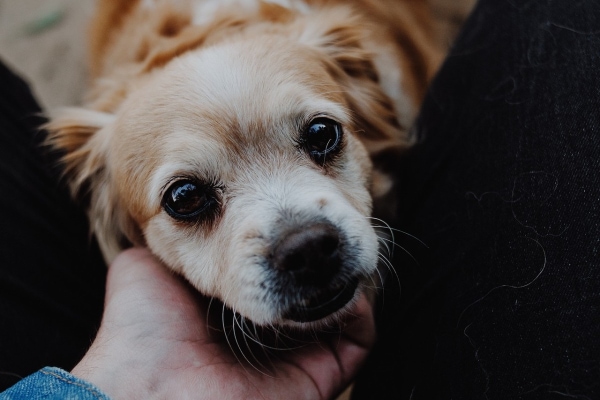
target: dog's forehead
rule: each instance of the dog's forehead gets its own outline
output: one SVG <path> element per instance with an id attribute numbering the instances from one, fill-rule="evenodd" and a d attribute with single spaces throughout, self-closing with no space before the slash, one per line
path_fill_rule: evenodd
<path id="1" fill-rule="evenodd" d="M 241 135 L 238 139 L 243 140 L 251 138 L 252 134 L 279 124 L 288 124 L 311 113 L 330 114 L 341 119 L 346 119 L 341 92 L 318 59 L 306 49 L 288 42 L 271 42 L 267 39 L 265 44 L 258 41 L 238 42 L 217 46 L 184 56 L 173 62 L 164 72 L 159 87 L 160 94 L 179 110 L 172 117 L 178 118 L 181 123 L 187 123 L 200 127 L 205 125 L 227 131 L 231 135 Z M 218 132 L 221 137 L 224 132 Z"/>
<path id="2" fill-rule="evenodd" d="M 181 56 L 155 75 L 144 90 L 135 93 L 136 98 L 130 98 L 120 118 L 122 141 L 133 140 L 144 145 L 140 140 L 142 136 L 152 151 L 182 152 L 192 147 L 206 149 L 205 153 L 214 153 L 211 149 L 222 148 L 247 150 L 287 148 L 297 141 L 300 129 L 313 117 L 327 115 L 343 123 L 349 122 L 342 92 L 320 63 L 318 57 L 307 49 L 288 41 L 266 40 L 241 41 L 216 46 Z"/>

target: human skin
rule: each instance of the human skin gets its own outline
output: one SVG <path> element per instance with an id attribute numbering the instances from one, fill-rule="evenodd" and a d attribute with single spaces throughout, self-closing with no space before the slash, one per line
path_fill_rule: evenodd
<path id="1" fill-rule="evenodd" d="M 344 324 L 344 330 L 334 337 L 328 336 L 323 341 L 305 345 L 300 351 L 286 352 L 270 361 L 272 366 L 267 373 L 239 362 L 222 334 L 209 333 L 207 322 L 208 299 L 201 297 L 183 280 L 169 271 L 145 249 L 135 248 L 122 252 L 110 266 L 108 274 L 104 316 L 97 336 L 86 355 L 73 370 L 73 374 L 94 384 L 113 399 L 201 398 L 206 399 L 327 399 L 335 397 L 350 383 L 375 340 L 375 331 L 372 307 L 363 295 L 359 298 L 355 308 Z"/>

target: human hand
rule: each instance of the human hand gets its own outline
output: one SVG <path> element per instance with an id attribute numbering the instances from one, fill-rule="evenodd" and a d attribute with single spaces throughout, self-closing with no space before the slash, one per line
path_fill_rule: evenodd
<path id="1" fill-rule="evenodd" d="M 338 394 L 348 385 L 362 363 L 375 339 L 375 332 L 372 307 L 362 295 L 344 330 L 333 343 L 315 343 L 307 345 L 299 351 L 287 352 L 272 362 L 273 366 L 268 375 L 239 362 L 221 334 L 209 333 L 207 325 L 208 300 L 199 296 L 187 283 L 169 271 L 145 249 L 134 248 L 120 254 L 109 269 L 104 314 L 99 332 L 89 351 L 73 370 L 73 374 L 94 384 L 114 399 L 192 398 L 239 399 L 328 399 Z"/>

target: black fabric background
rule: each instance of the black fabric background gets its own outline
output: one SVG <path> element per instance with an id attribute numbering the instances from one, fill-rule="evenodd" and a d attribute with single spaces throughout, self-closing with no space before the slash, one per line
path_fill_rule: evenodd
<path id="1" fill-rule="evenodd" d="M 398 249 L 395 263 L 402 287 L 388 279 L 384 304 L 380 305 L 380 340 L 358 382 L 354 398 L 359 399 L 596 399 L 600 398 L 600 175 L 600 1 L 537 1 L 480 0 L 426 98 L 417 127 L 420 142 L 397 169 L 402 183 L 399 227 L 426 242 L 427 248 L 405 235 L 397 235 L 398 243 L 412 253 L 418 263 Z"/>
<path id="2" fill-rule="evenodd" d="M 90 345 L 100 321 L 103 301 L 106 268 L 95 243 L 91 240 L 85 216 L 70 200 L 67 189 L 60 182 L 56 158 L 44 153 L 40 145 L 44 137 L 38 128 L 44 121 L 39 115 L 41 111 L 25 83 L 0 63 L 0 185 L 0 391 L 14 384 L 21 378 L 45 366 L 58 366 L 70 370 L 79 360 Z"/>

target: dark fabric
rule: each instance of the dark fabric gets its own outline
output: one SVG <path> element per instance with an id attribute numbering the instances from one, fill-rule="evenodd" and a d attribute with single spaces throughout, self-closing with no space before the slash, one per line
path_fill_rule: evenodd
<path id="1" fill-rule="evenodd" d="M 426 242 L 427 248 L 406 235 L 396 234 L 397 242 L 411 252 L 417 261 L 398 250 L 395 262 L 402 288 L 389 279 L 380 317 L 380 340 L 356 385 L 355 399 L 576 399 L 600 399 L 600 1 L 480 0 L 427 96 L 417 125 L 420 142 L 399 168 L 402 202 L 400 227 Z"/>
<path id="2" fill-rule="evenodd" d="M 43 120 L 39 115 L 41 111 L 25 83 L 0 63 L 0 198 L 0 391 L 44 366 L 56 366 L 70 370 L 89 347 L 100 320 L 103 302 L 106 269 L 96 245 L 90 240 L 85 215 L 70 201 L 65 185 L 60 185 L 55 160 L 42 152 L 40 144 L 44 136 L 38 129 Z"/>
<path id="3" fill-rule="evenodd" d="M 401 221 L 397 226 L 421 239 L 426 245 L 397 231 L 395 239 L 410 255 L 398 248 L 395 259 L 400 285 L 390 274 L 379 316 L 380 340 L 356 384 L 355 399 L 600 399 L 600 175 L 600 3 L 596 1 L 518 0 L 481 0 L 433 85 L 422 110 L 417 130 L 422 140 L 397 167 L 401 185 Z M 93 337 L 101 312 L 105 270 L 96 246 L 89 241 L 85 219 L 58 183 L 53 162 L 39 155 L 38 108 L 23 82 L 0 66 L 0 262 L 0 390 L 47 364 L 70 369 L 83 353 Z"/>

